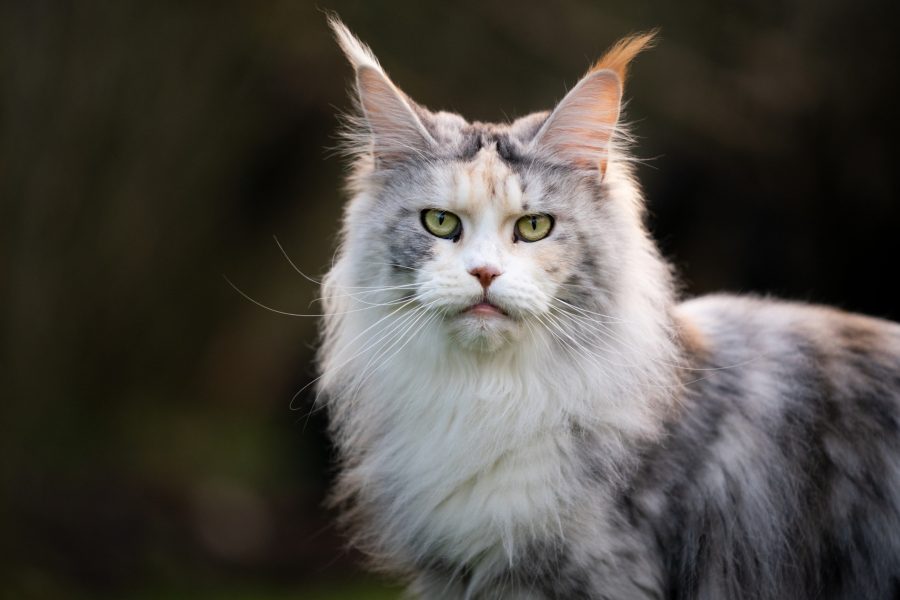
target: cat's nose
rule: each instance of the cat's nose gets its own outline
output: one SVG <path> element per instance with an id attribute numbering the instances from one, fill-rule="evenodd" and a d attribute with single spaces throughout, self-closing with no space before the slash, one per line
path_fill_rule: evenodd
<path id="1" fill-rule="evenodd" d="M 488 266 L 482 266 L 470 270 L 469 273 L 478 279 L 484 289 L 487 289 L 495 278 L 503 273 L 497 268 Z"/>

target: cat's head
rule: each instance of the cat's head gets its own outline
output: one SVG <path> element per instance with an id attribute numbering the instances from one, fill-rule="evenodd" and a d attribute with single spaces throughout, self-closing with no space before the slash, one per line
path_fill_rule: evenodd
<path id="1" fill-rule="evenodd" d="M 650 42 L 652 34 L 625 38 L 597 62 L 552 111 L 525 116 L 509 124 L 470 123 L 456 114 L 429 111 L 406 96 L 387 76 L 372 53 L 337 20 L 330 21 L 338 40 L 355 70 L 359 117 L 352 120 L 347 134 L 356 165 L 350 183 L 355 195 L 345 214 L 344 253 L 354 262 L 355 285 L 392 289 L 393 299 L 414 298 L 414 306 L 441 316 L 437 321 L 464 347 L 495 349 L 539 328 L 562 335 L 580 318 L 597 322 L 596 315 L 616 314 L 615 305 L 627 300 L 623 278 L 626 268 L 639 268 L 644 239 L 640 194 L 632 181 L 624 153 L 617 146 L 622 134 L 619 122 L 624 77 L 629 61 Z"/>

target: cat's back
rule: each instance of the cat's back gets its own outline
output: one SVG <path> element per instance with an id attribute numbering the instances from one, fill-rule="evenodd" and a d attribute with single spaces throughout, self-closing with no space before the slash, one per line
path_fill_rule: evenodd
<path id="1" fill-rule="evenodd" d="M 647 476 L 648 497 L 658 504 L 657 536 L 662 541 L 674 598 L 893 598 L 900 594 L 900 324 L 823 307 L 755 298 L 716 295 L 690 300 L 675 308 L 689 360 L 684 372 L 685 399 Z"/>
<path id="2" fill-rule="evenodd" d="M 688 362 L 682 377 L 689 407 L 692 401 L 700 410 L 717 406 L 724 411 L 736 411 L 759 426 L 766 425 L 791 439 L 799 432 L 789 430 L 791 426 L 816 425 L 819 429 L 802 433 L 824 436 L 846 435 L 847 441 L 861 447 L 867 442 L 893 444 L 900 457 L 900 324 L 823 306 L 745 296 L 711 295 L 690 300 L 677 306 L 676 317 L 682 328 Z"/>
<path id="3" fill-rule="evenodd" d="M 834 308 L 797 302 L 780 301 L 757 297 L 718 294 L 694 298 L 676 306 L 676 319 L 683 325 L 688 341 L 686 346 L 692 362 L 723 369 L 745 367 L 752 373 L 754 362 L 763 365 L 769 374 L 788 373 L 792 368 L 807 372 L 819 372 L 824 378 L 839 385 L 833 392 L 860 390 L 870 384 L 900 394 L 900 323 L 839 310 Z"/>

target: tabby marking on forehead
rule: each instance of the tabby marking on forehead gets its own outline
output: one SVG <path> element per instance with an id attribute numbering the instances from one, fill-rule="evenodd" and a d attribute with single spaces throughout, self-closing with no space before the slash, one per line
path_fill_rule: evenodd
<path id="1" fill-rule="evenodd" d="M 482 148 L 472 160 L 456 165 L 453 172 L 451 199 L 451 209 L 462 211 L 477 212 L 491 206 L 503 213 L 513 214 L 523 211 L 523 192 L 519 176 L 499 156 L 493 143 L 490 147 Z"/>

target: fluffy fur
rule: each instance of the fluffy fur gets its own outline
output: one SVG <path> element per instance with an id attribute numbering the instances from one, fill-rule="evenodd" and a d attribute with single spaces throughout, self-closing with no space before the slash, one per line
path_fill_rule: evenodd
<path id="1" fill-rule="evenodd" d="M 677 304 L 670 272 L 643 226 L 643 202 L 623 148 L 619 111 L 625 70 L 651 36 L 627 38 L 596 64 L 551 113 L 532 114 L 507 125 L 469 123 L 457 115 L 430 112 L 409 99 L 391 82 L 369 49 L 333 19 L 337 39 L 355 70 L 359 116 L 351 120 L 347 138 L 354 165 L 337 259 L 326 279 L 320 387 L 327 405 L 342 468 L 334 497 L 355 543 L 371 557 L 374 565 L 409 579 L 412 592 L 422 598 L 854 598 L 895 598 L 900 592 L 900 326 L 824 308 L 720 295 Z M 455 239 L 435 238 L 422 227 L 421 212 L 432 208 L 459 215 L 463 232 Z M 529 244 L 513 236 L 516 218 L 547 213 L 556 221 L 548 238 Z M 480 268 L 500 273 L 486 289 L 474 275 Z M 488 301 L 496 310 L 487 316 L 469 308 Z"/>

